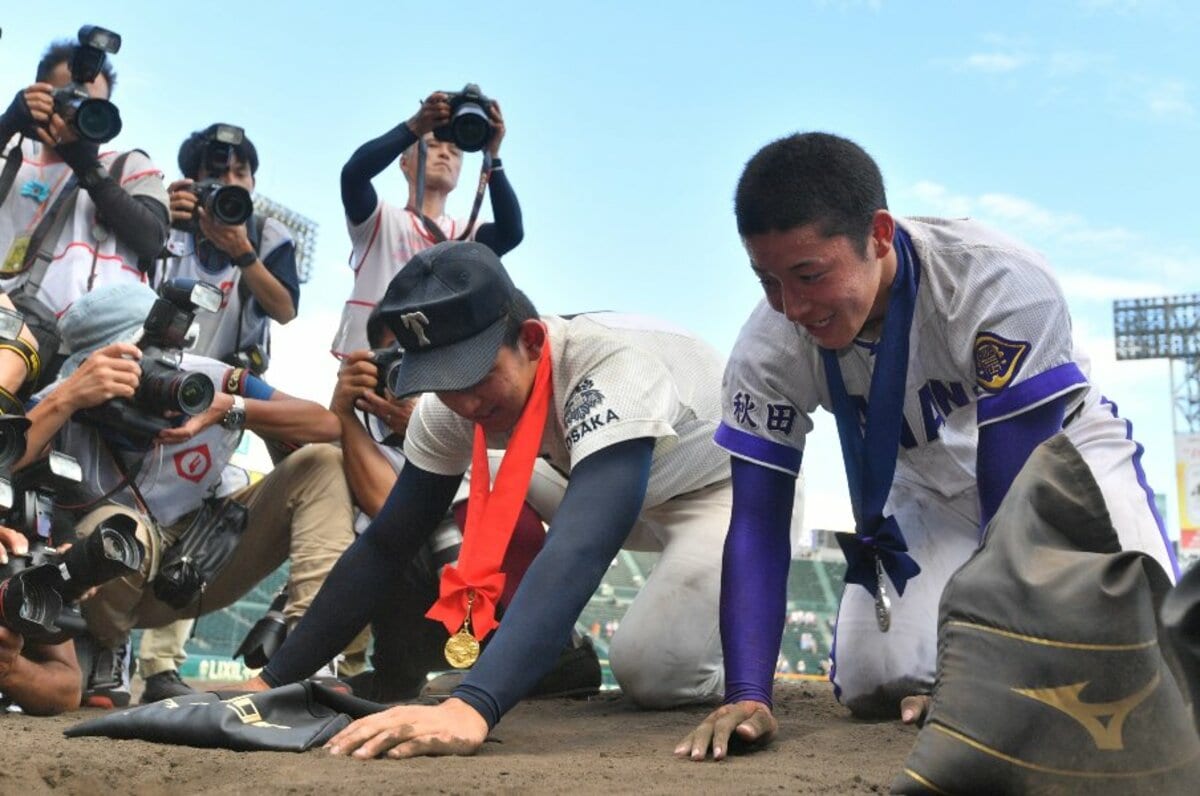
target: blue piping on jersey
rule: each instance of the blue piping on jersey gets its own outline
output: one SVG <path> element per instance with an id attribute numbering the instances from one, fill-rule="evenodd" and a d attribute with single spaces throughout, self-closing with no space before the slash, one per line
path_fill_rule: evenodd
<path id="1" fill-rule="evenodd" d="M 981 426 L 1027 410 L 1038 404 L 1059 396 L 1074 388 L 1086 386 L 1088 381 L 1076 362 L 1067 362 L 1050 369 L 1003 390 L 996 394 L 983 397 L 977 403 L 977 424 Z"/>
<path id="2" fill-rule="evenodd" d="M 803 450 L 790 447 L 780 443 L 758 437 L 722 422 L 718 427 L 714 435 L 715 443 L 733 455 L 770 468 L 783 471 L 795 477 L 799 474 L 803 454 Z"/>
<path id="3" fill-rule="evenodd" d="M 1141 461 L 1144 450 L 1143 446 L 1132 438 L 1132 422 L 1119 416 L 1117 404 L 1101 395 L 1101 405 L 1108 406 L 1113 417 L 1124 422 L 1126 429 L 1126 439 L 1134 443 L 1136 448 L 1132 460 L 1138 482 L 1146 496 L 1148 507 L 1158 526 L 1173 572 L 1174 579 L 1178 580 L 1181 573 L 1175 554 L 1166 530 L 1164 521 L 1157 509 L 1154 499 L 1154 493 L 1147 480 Z"/>

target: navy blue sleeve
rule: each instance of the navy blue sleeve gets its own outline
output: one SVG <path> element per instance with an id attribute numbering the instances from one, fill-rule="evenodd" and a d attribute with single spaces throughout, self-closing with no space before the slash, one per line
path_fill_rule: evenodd
<path id="1" fill-rule="evenodd" d="M 572 470 L 564 498 L 549 529 L 546 542 L 528 570 L 493 637 L 482 656 L 453 695 L 467 702 L 485 718 L 490 729 L 553 667 L 577 619 L 630 532 L 639 515 L 649 479 L 654 439 L 638 438 L 607 447 L 585 458 Z"/>
<path id="2" fill-rule="evenodd" d="M 981 529 L 986 528 L 1007 492 L 1012 482 L 1034 449 L 1040 444 L 1062 430 L 1067 397 L 1063 396 L 1006 419 L 980 426 L 976 469 L 981 511 Z"/>
<path id="3" fill-rule="evenodd" d="M 786 614 L 787 580 L 791 557 L 790 532 L 796 481 L 790 474 L 734 457 L 731 461 L 732 470 L 733 502 L 730 524 L 723 555 L 720 608 L 720 623 L 726 678 L 725 703 L 752 700 L 772 706 L 772 686 Z"/>
<path id="4" fill-rule="evenodd" d="M 373 213 L 378 204 L 378 197 L 370 181 L 399 158 L 402 153 L 418 139 L 404 122 L 383 135 L 364 144 L 352 155 L 343 168 L 341 175 L 341 192 L 345 213 L 352 224 L 361 224 Z"/>
<path id="5" fill-rule="evenodd" d="M 300 289 L 300 282 L 295 252 L 295 246 L 292 241 L 288 241 L 278 246 L 261 259 L 267 269 L 280 283 L 287 290 L 292 302 L 294 312 L 298 313 L 299 309 Z M 266 314 L 256 300 L 252 300 L 255 312 L 262 316 Z"/>
<path id="6" fill-rule="evenodd" d="M 311 675 L 339 654 L 368 623 L 378 599 L 404 584 L 396 575 L 404 564 L 411 560 L 445 516 L 462 477 L 433 474 L 407 462 L 379 513 L 359 538 L 345 551 L 329 574 L 309 609 L 262 672 L 263 679 L 272 686 L 298 681 Z"/>
<path id="7" fill-rule="evenodd" d="M 491 198 L 493 222 L 481 225 L 475 236 L 475 240 L 488 246 L 500 257 L 512 250 L 522 241 L 524 232 L 521 210 L 515 193 L 503 169 L 492 172 L 488 188 Z"/>

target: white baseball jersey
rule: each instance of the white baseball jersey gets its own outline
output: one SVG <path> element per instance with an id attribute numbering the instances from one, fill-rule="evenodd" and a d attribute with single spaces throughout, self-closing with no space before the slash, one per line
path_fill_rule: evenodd
<path id="1" fill-rule="evenodd" d="M 567 319 L 546 316 L 551 350 L 553 397 L 539 453 L 558 471 L 568 475 L 575 465 L 594 452 L 626 440 L 650 437 L 656 440 L 648 488 L 643 507 L 647 509 L 729 477 L 728 457 L 710 442 L 720 416 L 719 378 L 723 361 L 713 349 L 690 333 L 652 318 L 612 313 L 595 313 Z M 407 459 L 427 471 L 447 475 L 462 474 L 471 462 L 474 424 L 450 411 L 433 393 L 422 396 L 411 419 L 404 445 Z M 504 448 L 508 434 L 488 435 L 488 448 Z"/>
<path id="2" fill-rule="evenodd" d="M 1003 420 L 1066 395 L 1066 432 L 1090 466 L 1103 491 L 1123 548 L 1150 553 L 1169 575 L 1175 568 L 1140 463 L 1142 448 L 1133 440 L 1130 426 L 1088 381 L 1088 361 L 1073 343 L 1066 298 L 1040 255 L 973 221 L 908 218 L 897 221 L 911 237 L 919 281 L 911 331 L 901 433 L 895 476 L 884 513 L 894 516 L 921 571 L 901 596 L 892 589 L 891 631 L 882 633 L 876 624 L 874 596 L 856 585 L 845 588 L 839 610 L 833 679 L 838 699 L 857 711 L 885 696 L 898 698 L 932 684 L 936 667 L 938 602 L 946 581 L 976 549 L 980 537 L 976 463 L 978 427 Z M 742 328 L 724 376 L 724 418 L 715 439 L 733 455 L 788 473 L 797 473 L 813 410 L 832 407 L 819 347 L 807 332 L 761 301 Z M 847 393 L 864 414 L 874 366 L 874 343 L 858 341 L 837 353 Z"/>
<path id="3" fill-rule="evenodd" d="M 420 217 L 406 208 L 390 205 L 380 201 L 372 214 L 361 224 L 348 224 L 352 245 L 350 265 L 354 272 L 355 281 L 350 298 L 346 301 L 340 326 L 332 344 L 332 352 L 339 357 L 356 350 L 368 348 L 366 333 L 367 318 L 384 294 L 391 280 L 413 255 L 438 243 L 425 227 Z M 435 220 L 448 239 L 456 239 L 466 227 L 466 221 L 444 215 Z"/>
<path id="4" fill-rule="evenodd" d="M 77 299 L 91 289 L 121 281 L 146 281 L 146 276 L 138 269 L 137 255 L 97 219 L 96 208 L 88 192 L 80 189 L 53 250 L 53 259 L 36 297 L 59 316 Z M 71 175 L 70 167 L 61 162 L 48 163 L 43 160 L 43 145 L 25 138 L 21 149 L 24 159 L 11 190 L 0 210 L 0 257 L 7 257 L 15 239 L 32 234 L 41 218 L 50 208 Z M 168 199 L 161 173 L 145 154 L 135 150 L 128 154 L 121 177 L 121 187 L 132 196 L 151 196 L 167 207 Z M 26 280 L 27 274 L 0 279 L 0 288 L 9 293 Z M 107 152 L 100 155 L 100 162 L 110 172 L 119 153 Z"/>
<path id="5" fill-rule="evenodd" d="M 117 451 L 130 471 L 136 471 L 135 481 L 159 526 L 168 526 L 199 507 L 204 499 L 215 492 L 222 479 L 222 473 L 239 444 L 240 432 L 228 430 L 219 424 L 213 424 L 188 441 L 172 445 L 156 446 L 149 451 L 133 453 Z M 56 449 L 77 459 L 82 470 L 82 482 L 70 491 L 82 505 L 97 501 L 122 482 L 123 478 L 95 427 L 74 419 L 67 422 L 58 433 L 54 445 Z M 204 373 L 221 389 L 230 366 L 214 360 L 185 353 L 180 364 L 184 370 Z M 108 500 L 137 509 L 133 493 L 128 487 L 116 491 Z M 43 389 L 36 397 L 38 401 L 62 382 Z"/>
<path id="6" fill-rule="evenodd" d="M 241 271 L 223 256 L 220 268 L 211 271 L 196 253 L 196 239 L 192 233 L 172 229 L 166 247 L 172 256 L 165 263 L 158 278 L 159 284 L 165 280 L 179 277 L 194 278 L 218 286 L 223 294 L 221 308 L 215 312 L 200 311 L 195 314 L 200 334 L 191 349 L 194 353 L 217 359 L 224 359 L 235 352 L 246 349 L 256 344 L 266 346 L 269 334 L 270 319 L 251 295 L 243 305 L 238 289 Z M 264 261 L 279 247 L 292 242 L 292 237 L 286 226 L 274 218 L 267 217 L 263 227 L 262 240 L 258 248 L 259 258 Z"/>
<path id="7" fill-rule="evenodd" d="M 1068 415 L 1093 389 L 1087 381 L 1088 361 L 1073 345 L 1070 318 L 1062 291 L 1040 255 L 972 221 L 898 220 L 911 237 L 919 268 L 918 296 L 912 323 L 897 475 L 951 497 L 975 485 L 977 426 L 1009 417 L 1069 393 Z M 737 456 L 794 474 L 798 472 L 805 436 L 812 429 L 811 413 L 819 406 L 833 411 L 819 348 L 805 330 L 771 309 L 764 299 L 754 310 L 736 342 L 724 379 L 724 420 L 717 442 Z M 874 365 L 874 344 L 860 340 L 837 354 L 847 393 L 864 411 Z"/>

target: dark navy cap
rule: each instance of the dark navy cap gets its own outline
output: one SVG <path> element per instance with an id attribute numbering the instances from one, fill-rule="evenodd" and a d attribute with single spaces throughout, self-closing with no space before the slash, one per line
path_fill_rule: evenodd
<path id="1" fill-rule="evenodd" d="M 391 281 L 380 305 L 380 316 L 395 335 L 405 354 L 387 387 L 399 398 L 421 392 L 465 389 L 481 381 L 491 369 L 504 338 L 507 310 L 516 289 L 497 256 L 485 245 L 474 242 L 445 241 L 414 255 Z"/>

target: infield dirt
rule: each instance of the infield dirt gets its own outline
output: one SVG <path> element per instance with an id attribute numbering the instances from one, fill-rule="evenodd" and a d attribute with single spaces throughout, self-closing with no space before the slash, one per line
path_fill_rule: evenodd
<path id="1" fill-rule="evenodd" d="M 915 740 L 916 730 L 894 722 L 855 721 L 834 699 L 827 683 L 777 683 L 776 710 L 782 729 L 775 742 L 762 750 L 714 764 L 674 759 L 670 750 L 709 710 L 703 706 L 660 712 L 638 711 L 613 692 L 584 701 L 558 700 L 524 702 L 505 717 L 478 755 L 470 758 L 427 758 L 404 761 L 360 761 L 333 757 L 318 749 L 305 753 L 242 753 L 98 738 L 64 739 L 62 729 L 100 712 L 92 709 L 53 718 L 34 718 L 17 714 L 0 715 L 0 794 L 245 794 L 508 793 L 886 793 Z"/>

